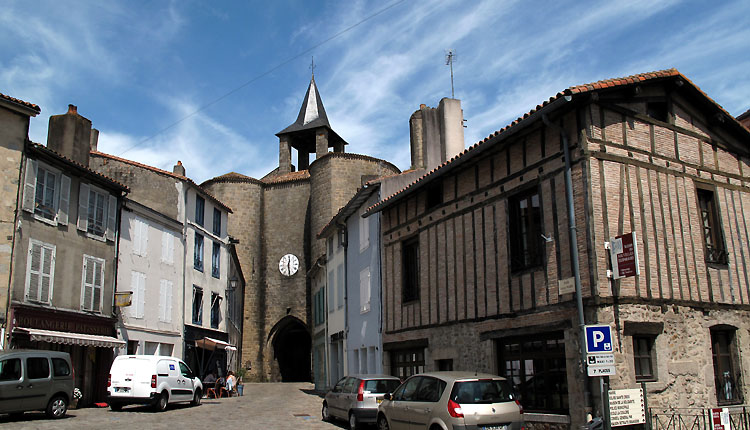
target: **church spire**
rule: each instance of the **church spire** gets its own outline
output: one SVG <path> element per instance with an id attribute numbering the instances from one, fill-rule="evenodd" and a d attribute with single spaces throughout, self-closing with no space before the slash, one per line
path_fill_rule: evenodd
<path id="1" fill-rule="evenodd" d="M 278 135 L 314 128 L 321 127 L 321 126 L 331 128 L 318 90 L 314 78 L 313 73 L 306 93 L 296 121 L 292 124 L 277 134 Z"/>

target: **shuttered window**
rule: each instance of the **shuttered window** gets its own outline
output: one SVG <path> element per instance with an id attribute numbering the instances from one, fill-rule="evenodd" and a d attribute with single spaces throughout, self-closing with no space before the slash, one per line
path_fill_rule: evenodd
<path id="1" fill-rule="evenodd" d="M 136 271 L 131 271 L 131 290 L 133 294 L 130 309 L 130 316 L 139 319 L 144 317 L 145 309 L 146 274 Z"/>
<path id="2" fill-rule="evenodd" d="M 147 256 L 148 237 L 148 225 L 146 221 L 140 218 L 136 217 L 134 220 L 133 229 L 133 253 L 140 256 L 145 257 Z"/>
<path id="3" fill-rule="evenodd" d="M 161 261 L 168 264 L 174 264 L 174 245 L 175 239 L 173 233 L 166 231 L 162 231 L 162 254 Z"/>
<path id="4" fill-rule="evenodd" d="M 104 236 L 106 225 L 106 213 L 107 209 L 106 205 L 107 201 L 106 195 L 90 187 L 89 193 L 88 208 L 88 219 L 87 232 L 97 236 Z"/>
<path id="5" fill-rule="evenodd" d="M 105 260 L 87 255 L 84 255 L 83 261 L 83 265 L 81 309 L 86 311 L 101 312 L 103 293 L 104 274 Z"/>
<path id="6" fill-rule="evenodd" d="M 194 249 L 194 268 L 202 272 L 203 270 L 203 258 L 204 250 L 203 252 L 204 239 L 203 235 L 196 232 L 195 234 Z"/>
<path id="7" fill-rule="evenodd" d="M 221 212 L 218 208 L 214 208 L 213 213 L 213 234 L 220 237 L 221 235 Z"/>
<path id="8" fill-rule="evenodd" d="M 219 242 L 213 242 L 212 253 L 212 276 L 215 278 L 220 278 L 220 266 L 221 248 Z"/>
<path id="9" fill-rule="evenodd" d="M 58 170 L 32 159 L 27 159 L 24 181 L 24 193 L 22 201 L 22 209 L 35 214 L 39 218 L 55 224 L 67 225 L 68 221 L 70 186 L 70 178 L 64 175 Z"/>
<path id="10" fill-rule="evenodd" d="M 360 313 L 364 313 L 369 312 L 371 307 L 370 298 L 370 293 L 371 289 L 370 282 L 370 272 L 369 268 L 366 268 L 360 272 Z"/>
<path id="11" fill-rule="evenodd" d="M 30 239 L 27 260 L 26 292 L 25 297 L 27 301 L 50 304 L 52 295 L 56 246 Z"/>
<path id="12" fill-rule="evenodd" d="M 159 313 L 159 317 L 160 321 L 169 323 L 171 322 L 172 306 L 172 291 L 173 285 L 172 281 L 162 279 L 160 282 L 160 290 Z"/>

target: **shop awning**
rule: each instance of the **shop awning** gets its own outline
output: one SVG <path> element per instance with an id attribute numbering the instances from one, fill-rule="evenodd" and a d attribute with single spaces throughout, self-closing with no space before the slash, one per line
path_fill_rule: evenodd
<path id="1" fill-rule="evenodd" d="M 15 333 L 21 333 L 28 334 L 32 341 L 38 341 L 71 345 L 90 346 L 109 348 L 120 348 L 125 347 L 126 342 L 110 336 L 104 336 L 65 332 L 38 329 L 17 327 L 12 331 Z"/>
<path id="2" fill-rule="evenodd" d="M 201 339 L 195 340 L 195 345 L 206 350 L 213 351 L 217 349 L 225 349 L 231 351 L 237 349 L 230 344 L 226 342 L 208 337 L 205 337 Z"/>

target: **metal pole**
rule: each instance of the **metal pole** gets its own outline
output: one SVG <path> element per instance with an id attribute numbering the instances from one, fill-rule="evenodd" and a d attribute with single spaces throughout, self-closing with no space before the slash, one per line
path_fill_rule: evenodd
<path id="1" fill-rule="evenodd" d="M 646 384 L 645 382 L 641 382 L 641 387 L 643 395 L 644 403 L 644 411 L 647 412 L 649 411 L 647 396 Z M 646 423 L 647 429 L 650 429 L 651 427 L 650 417 L 650 413 L 646 413 Z"/>
<path id="2" fill-rule="evenodd" d="M 551 122 L 545 114 L 542 117 L 544 123 L 548 126 L 558 130 L 563 144 L 565 166 L 564 173 L 566 198 L 566 202 L 570 234 L 570 248 L 573 274 L 575 280 L 576 302 L 578 312 L 580 344 L 581 368 L 583 374 L 584 386 L 584 421 L 585 419 L 586 409 L 591 407 L 591 402 L 589 384 L 586 362 L 585 341 L 585 320 L 582 299 L 582 292 L 580 274 L 577 234 L 573 197 L 570 153 L 567 135 L 562 127 Z M 572 100 L 572 96 L 565 96 L 566 101 Z"/>

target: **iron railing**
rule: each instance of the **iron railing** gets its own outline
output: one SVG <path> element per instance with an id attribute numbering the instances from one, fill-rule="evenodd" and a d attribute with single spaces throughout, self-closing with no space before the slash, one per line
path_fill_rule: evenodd
<path id="1" fill-rule="evenodd" d="M 650 430 L 714 430 L 714 425 L 712 415 L 712 408 L 652 408 L 648 409 L 647 423 L 646 428 L 650 428 Z M 730 427 L 723 430 L 750 430 L 750 406 L 744 405 L 737 406 L 723 406 L 729 410 Z"/>

